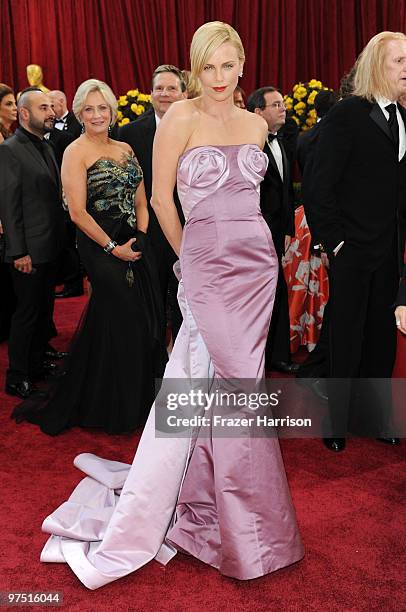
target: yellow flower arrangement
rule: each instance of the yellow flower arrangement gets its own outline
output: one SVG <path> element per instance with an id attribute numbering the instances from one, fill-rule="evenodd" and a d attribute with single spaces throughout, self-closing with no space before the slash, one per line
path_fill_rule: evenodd
<path id="1" fill-rule="evenodd" d="M 118 96 L 118 108 L 117 121 L 119 126 L 125 125 L 133 121 L 152 106 L 150 95 L 140 92 L 138 88 L 129 90 L 125 95 Z"/>
<path id="2" fill-rule="evenodd" d="M 287 111 L 291 111 L 293 108 L 293 98 L 289 96 L 285 96 L 284 100 Z"/>
<path id="3" fill-rule="evenodd" d="M 316 123 L 317 115 L 314 106 L 314 101 L 317 94 L 321 89 L 329 90 L 330 88 L 323 86 L 322 82 L 313 78 L 307 83 L 300 82 L 294 85 L 291 92 L 284 96 L 284 102 L 289 115 L 290 115 L 299 127 L 301 131 L 305 131 L 309 129 Z"/>

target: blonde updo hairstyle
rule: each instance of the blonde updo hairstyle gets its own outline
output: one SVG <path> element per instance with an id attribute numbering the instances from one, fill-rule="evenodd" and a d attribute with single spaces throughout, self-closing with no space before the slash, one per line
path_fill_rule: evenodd
<path id="1" fill-rule="evenodd" d="M 245 54 L 241 39 L 236 30 L 226 23 L 218 21 L 212 21 L 204 24 L 196 30 L 193 36 L 190 49 L 191 73 L 191 78 L 198 78 L 209 58 L 223 43 L 230 43 L 236 48 L 239 60 L 244 63 L 245 58 Z"/>
<path id="2" fill-rule="evenodd" d="M 111 111 L 111 125 L 114 125 L 117 119 L 117 100 L 111 88 L 104 82 L 96 79 L 88 79 L 79 86 L 75 94 L 72 105 L 72 109 L 77 119 L 80 121 L 80 115 L 85 105 L 87 96 L 93 92 L 100 92 L 109 107 Z"/>

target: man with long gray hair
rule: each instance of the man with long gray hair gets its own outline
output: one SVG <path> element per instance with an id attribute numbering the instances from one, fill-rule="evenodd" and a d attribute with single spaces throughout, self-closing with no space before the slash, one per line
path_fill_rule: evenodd
<path id="1" fill-rule="evenodd" d="M 333 107 L 322 122 L 316 153 L 308 209 L 311 224 L 329 256 L 330 266 L 330 358 L 329 401 L 332 427 L 325 440 L 326 446 L 335 452 L 345 448 L 345 436 L 348 431 L 381 439 L 390 444 L 399 443 L 391 426 L 391 399 L 390 384 L 396 349 L 396 320 L 393 307 L 398 292 L 400 263 L 404 252 L 404 235 L 401 221 L 406 205 L 406 112 L 396 101 L 406 90 L 406 34 L 382 31 L 371 39 L 357 60 L 353 95 Z"/>

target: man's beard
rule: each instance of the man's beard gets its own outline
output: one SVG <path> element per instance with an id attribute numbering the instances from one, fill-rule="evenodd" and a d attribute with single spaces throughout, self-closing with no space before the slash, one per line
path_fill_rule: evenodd
<path id="1" fill-rule="evenodd" d="M 47 122 L 43 122 L 39 121 L 34 117 L 30 114 L 30 118 L 28 124 L 30 129 L 40 134 L 44 135 L 52 130 L 54 126 L 54 121 L 48 120 Z"/>

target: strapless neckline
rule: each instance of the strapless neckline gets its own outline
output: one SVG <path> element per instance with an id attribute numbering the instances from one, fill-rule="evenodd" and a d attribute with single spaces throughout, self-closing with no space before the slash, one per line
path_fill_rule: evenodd
<path id="1" fill-rule="evenodd" d="M 123 169 L 125 169 L 134 158 L 134 155 L 127 154 L 123 161 L 121 161 L 117 160 L 111 157 L 105 156 L 100 157 L 87 168 L 87 172 L 88 172 L 96 166 L 102 161 L 107 162 L 105 161 L 110 162 L 114 165 L 118 166 Z"/>
<path id="2" fill-rule="evenodd" d="M 256 147 L 259 151 L 263 151 L 256 143 L 240 143 L 238 144 L 227 144 L 217 145 L 209 144 L 192 147 L 186 150 L 180 155 L 179 160 L 180 160 L 190 152 L 199 149 L 211 149 L 234 148 L 240 148 L 246 146 Z"/>

